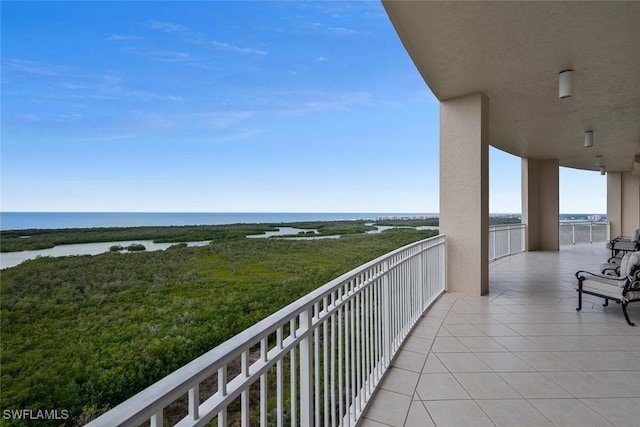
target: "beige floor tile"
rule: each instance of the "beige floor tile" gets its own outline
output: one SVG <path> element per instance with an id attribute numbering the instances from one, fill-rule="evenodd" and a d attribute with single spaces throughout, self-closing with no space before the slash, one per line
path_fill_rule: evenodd
<path id="1" fill-rule="evenodd" d="M 369 420 L 393 426 L 402 426 L 406 418 L 411 402 L 411 397 L 381 389 L 378 389 L 363 416 Z"/>
<path id="2" fill-rule="evenodd" d="M 419 320 L 416 326 L 423 327 L 429 327 L 437 329 L 441 326 L 443 318 L 440 318 L 424 316 L 423 318 Z"/>
<path id="3" fill-rule="evenodd" d="M 640 398 L 640 373 L 631 371 L 594 371 L 589 373 L 598 380 L 610 386 L 622 394 L 623 397 Z"/>
<path id="4" fill-rule="evenodd" d="M 539 346 L 527 338 L 523 336 L 519 337 L 512 337 L 493 337 L 494 340 L 506 349 L 513 352 L 520 351 L 542 351 L 543 349 Z"/>
<path id="5" fill-rule="evenodd" d="M 555 355 L 551 352 L 528 352 L 514 352 L 513 354 L 520 358 L 530 366 L 539 371 L 578 371 L 579 369 L 565 360 Z"/>
<path id="6" fill-rule="evenodd" d="M 622 394 L 610 386 L 603 383 L 590 374 L 583 372 L 545 372 L 544 375 L 552 381 L 557 384 L 576 398 L 597 398 L 622 397 Z"/>
<path id="7" fill-rule="evenodd" d="M 497 427 L 553 427 L 553 424 L 527 401 L 523 399 L 515 400 L 477 400 L 476 402 L 490 418 Z"/>
<path id="8" fill-rule="evenodd" d="M 444 325 L 459 324 L 468 324 L 469 322 L 461 316 L 459 314 L 453 313 L 449 313 L 446 317 L 443 322 Z"/>
<path id="9" fill-rule="evenodd" d="M 365 418 L 364 417 L 357 423 L 358 427 L 389 427 L 389 425 L 385 424 Z"/>
<path id="10" fill-rule="evenodd" d="M 448 369 L 444 366 L 435 353 L 430 353 L 427 357 L 422 373 L 448 373 Z"/>
<path id="11" fill-rule="evenodd" d="M 387 372 L 383 380 L 379 386 L 381 389 L 411 396 L 414 394 L 416 385 L 420 377 L 420 373 L 392 367 Z"/>
<path id="12" fill-rule="evenodd" d="M 634 427 L 638 426 L 640 418 L 640 403 L 632 399 L 616 398 L 611 399 L 581 399 L 581 402 L 618 427 Z"/>
<path id="13" fill-rule="evenodd" d="M 448 309 L 441 309 L 437 304 L 436 306 L 430 309 L 426 312 L 425 317 L 430 318 L 440 319 L 444 319 L 447 315 L 448 313 Z"/>
<path id="14" fill-rule="evenodd" d="M 512 324 L 518 324 L 525 323 L 523 319 L 517 315 L 512 313 L 493 313 L 492 317 L 501 323 L 509 325 Z"/>
<path id="15" fill-rule="evenodd" d="M 403 349 L 399 351 L 391 366 L 416 372 L 422 372 L 427 356 L 426 354 L 422 353 L 415 352 Z"/>
<path id="16" fill-rule="evenodd" d="M 441 327 L 438 332 L 436 337 L 451 337 L 452 335 L 445 327 Z"/>
<path id="17" fill-rule="evenodd" d="M 470 323 L 477 326 L 483 324 L 497 324 L 499 323 L 496 319 L 492 317 L 490 313 L 459 313 L 462 318 L 466 320 Z"/>
<path id="18" fill-rule="evenodd" d="M 572 397 L 569 393 L 550 380 L 541 373 L 537 372 L 510 372 L 498 374 L 525 398 L 568 398 Z"/>
<path id="19" fill-rule="evenodd" d="M 554 352 L 553 354 L 563 359 L 579 370 L 586 371 L 615 370 L 619 367 L 617 365 L 591 352 L 583 351 L 572 351 L 570 352 Z"/>
<path id="20" fill-rule="evenodd" d="M 450 332 L 451 335 L 456 337 L 479 336 L 487 336 L 472 324 L 447 324 L 445 323 L 443 327 Z"/>
<path id="21" fill-rule="evenodd" d="M 577 426 L 586 427 L 600 427 L 613 425 L 604 418 L 577 399 L 532 399 L 528 401 L 557 427 L 573 427 Z"/>
<path id="22" fill-rule="evenodd" d="M 437 336 L 433 343 L 432 351 L 436 353 L 443 352 L 467 352 L 469 351 L 457 338 L 453 337 L 445 337 Z"/>
<path id="23" fill-rule="evenodd" d="M 421 401 L 412 401 L 406 421 L 403 427 L 436 427 L 432 420 L 424 405 Z"/>
<path id="24" fill-rule="evenodd" d="M 430 400 L 470 399 L 471 398 L 452 374 L 422 374 L 417 385 L 416 392 L 421 400 L 425 401 Z"/>
<path id="25" fill-rule="evenodd" d="M 492 373 L 455 373 L 454 375 L 458 381 L 473 399 L 516 399 L 521 397 L 516 391 L 499 376 Z"/>
<path id="26" fill-rule="evenodd" d="M 507 349 L 490 337 L 482 336 L 484 337 L 458 337 L 459 341 L 472 352 L 494 352 L 507 351 Z"/>
<path id="27" fill-rule="evenodd" d="M 487 365 L 473 353 L 445 353 L 437 353 L 438 360 L 439 359 L 449 372 L 492 372 L 491 368 Z"/>
<path id="28" fill-rule="evenodd" d="M 416 326 L 411 332 L 411 336 L 428 339 L 434 339 L 438 333 L 439 328 L 424 326 Z"/>
<path id="29" fill-rule="evenodd" d="M 475 325 L 478 329 L 482 331 L 485 335 L 490 336 L 520 336 L 520 334 L 509 327 L 503 324 L 497 323 L 489 323 L 485 324 L 479 324 Z"/>
<path id="30" fill-rule="evenodd" d="M 412 351 L 425 354 L 428 354 L 431 348 L 434 341 L 430 339 L 427 339 L 413 336 L 409 336 L 405 341 L 402 348 L 406 350 Z"/>
<path id="31" fill-rule="evenodd" d="M 536 370 L 530 366 L 512 353 L 502 352 L 497 353 L 478 353 L 477 356 L 495 372 L 529 372 Z"/>
<path id="32" fill-rule="evenodd" d="M 475 402 L 470 400 L 450 400 L 446 401 L 428 401 L 424 403 L 435 424 L 439 427 L 458 427 L 462 426 L 469 427 L 493 427 L 494 425 Z"/>
<path id="33" fill-rule="evenodd" d="M 564 336 L 534 336 L 528 338 L 546 351 L 574 351 L 579 350 L 578 346 L 572 343 L 567 341 Z"/>
<path id="34" fill-rule="evenodd" d="M 630 366 L 629 360 L 640 360 L 640 352 L 616 351 L 596 351 L 591 354 L 602 359 L 605 361 L 615 365 L 616 368 L 610 370 L 625 370 L 630 369 L 637 370 L 637 367 Z"/>

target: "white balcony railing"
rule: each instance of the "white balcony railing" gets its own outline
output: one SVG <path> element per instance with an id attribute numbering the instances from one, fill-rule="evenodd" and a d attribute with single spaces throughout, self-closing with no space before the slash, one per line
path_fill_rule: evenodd
<path id="1" fill-rule="evenodd" d="M 294 426 L 353 426 L 362 414 L 376 387 L 402 343 L 425 310 L 445 289 L 445 236 L 439 236 L 406 246 L 359 267 L 330 282 L 249 328 L 164 378 L 93 421 L 90 426 L 136 426 L 149 420 L 151 426 L 163 426 L 163 420 L 175 420 L 179 426 L 200 426 L 213 421 L 222 427 L 228 424 Z M 188 406 L 177 416 L 173 414 L 175 401 L 184 400 Z"/>
<path id="2" fill-rule="evenodd" d="M 579 243 L 590 243 L 610 240 L 610 222 L 606 221 L 562 221 L 560 224 L 560 245 L 574 244 Z"/>
<path id="3" fill-rule="evenodd" d="M 525 251 L 525 224 L 508 224 L 506 225 L 497 225 L 489 227 L 489 261 L 492 261 L 502 257 Z"/>

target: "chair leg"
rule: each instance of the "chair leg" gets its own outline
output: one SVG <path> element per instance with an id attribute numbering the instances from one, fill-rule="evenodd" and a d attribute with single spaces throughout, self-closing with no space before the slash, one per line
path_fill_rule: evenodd
<path id="1" fill-rule="evenodd" d="M 630 326 L 635 326 L 635 324 L 631 322 L 627 312 L 627 303 L 625 302 L 621 302 L 623 313 L 627 322 Z"/>
<path id="2" fill-rule="evenodd" d="M 579 287 L 578 291 L 577 289 L 578 295 L 578 306 L 575 310 L 580 311 L 582 307 L 582 285 L 580 282 Z"/>
<path id="3" fill-rule="evenodd" d="M 605 303 L 603 305 L 604 307 L 608 306 L 609 301 L 606 297 L 605 299 Z"/>

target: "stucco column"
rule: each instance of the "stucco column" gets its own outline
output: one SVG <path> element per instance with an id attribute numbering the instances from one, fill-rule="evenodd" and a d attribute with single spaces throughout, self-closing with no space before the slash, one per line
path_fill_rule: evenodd
<path id="1" fill-rule="evenodd" d="M 611 224 L 611 237 L 622 236 L 633 236 L 636 229 L 640 227 L 640 177 L 633 175 L 628 172 L 607 172 L 607 217 Z"/>
<path id="2" fill-rule="evenodd" d="M 484 95 L 479 93 L 442 102 L 440 112 L 440 232 L 446 235 L 447 261 L 447 290 L 479 296 L 488 293 L 488 193 L 489 99 Z"/>
<path id="3" fill-rule="evenodd" d="M 555 251 L 559 250 L 559 163 L 557 159 L 547 160 L 539 160 L 527 158 L 522 158 L 522 221 L 525 226 L 525 247 L 526 251 L 545 250 Z"/>

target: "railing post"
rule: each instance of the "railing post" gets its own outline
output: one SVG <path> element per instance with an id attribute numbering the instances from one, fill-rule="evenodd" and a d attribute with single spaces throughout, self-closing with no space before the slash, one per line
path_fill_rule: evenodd
<path id="1" fill-rule="evenodd" d="M 188 396 L 188 411 L 190 420 L 197 420 L 199 417 L 199 384 L 195 384 L 192 388 L 189 389 Z M 220 385 L 220 378 L 219 380 L 218 380 Z"/>
<path id="2" fill-rule="evenodd" d="M 574 245 L 576 244 L 575 235 L 575 222 L 572 222 L 572 244 Z"/>
<path id="3" fill-rule="evenodd" d="M 312 304 L 300 313 L 300 324 L 304 337 L 300 343 L 300 425 L 305 426 L 313 426 L 313 389 L 312 378 L 313 372 L 312 353 Z"/>
<path id="4" fill-rule="evenodd" d="M 493 250 L 493 254 L 492 259 L 495 260 L 496 258 L 496 239 L 497 229 L 498 228 L 494 227 L 491 234 L 492 234 Z"/>
<path id="5" fill-rule="evenodd" d="M 511 229 L 510 225 L 507 225 L 507 254 L 510 255 L 511 255 Z"/>
<path id="6" fill-rule="evenodd" d="M 163 427 L 163 411 L 162 409 L 159 411 L 150 418 L 150 427 Z"/>
<path id="7" fill-rule="evenodd" d="M 592 220 L 589 224 L 589 242 L 592 243 L 593 243 L 593 224 Z"/>
<path id="8" fill-rule="evenodd" d="M 389 260 L 385 260 L 383 264 L 382 291 L 382 320 L 383 342 L 384 367 L 390 366 L 391 348 L 391 327 L 390 304 L 391 304 L 389 276 L 390 272 L 389 264 Z"/>

